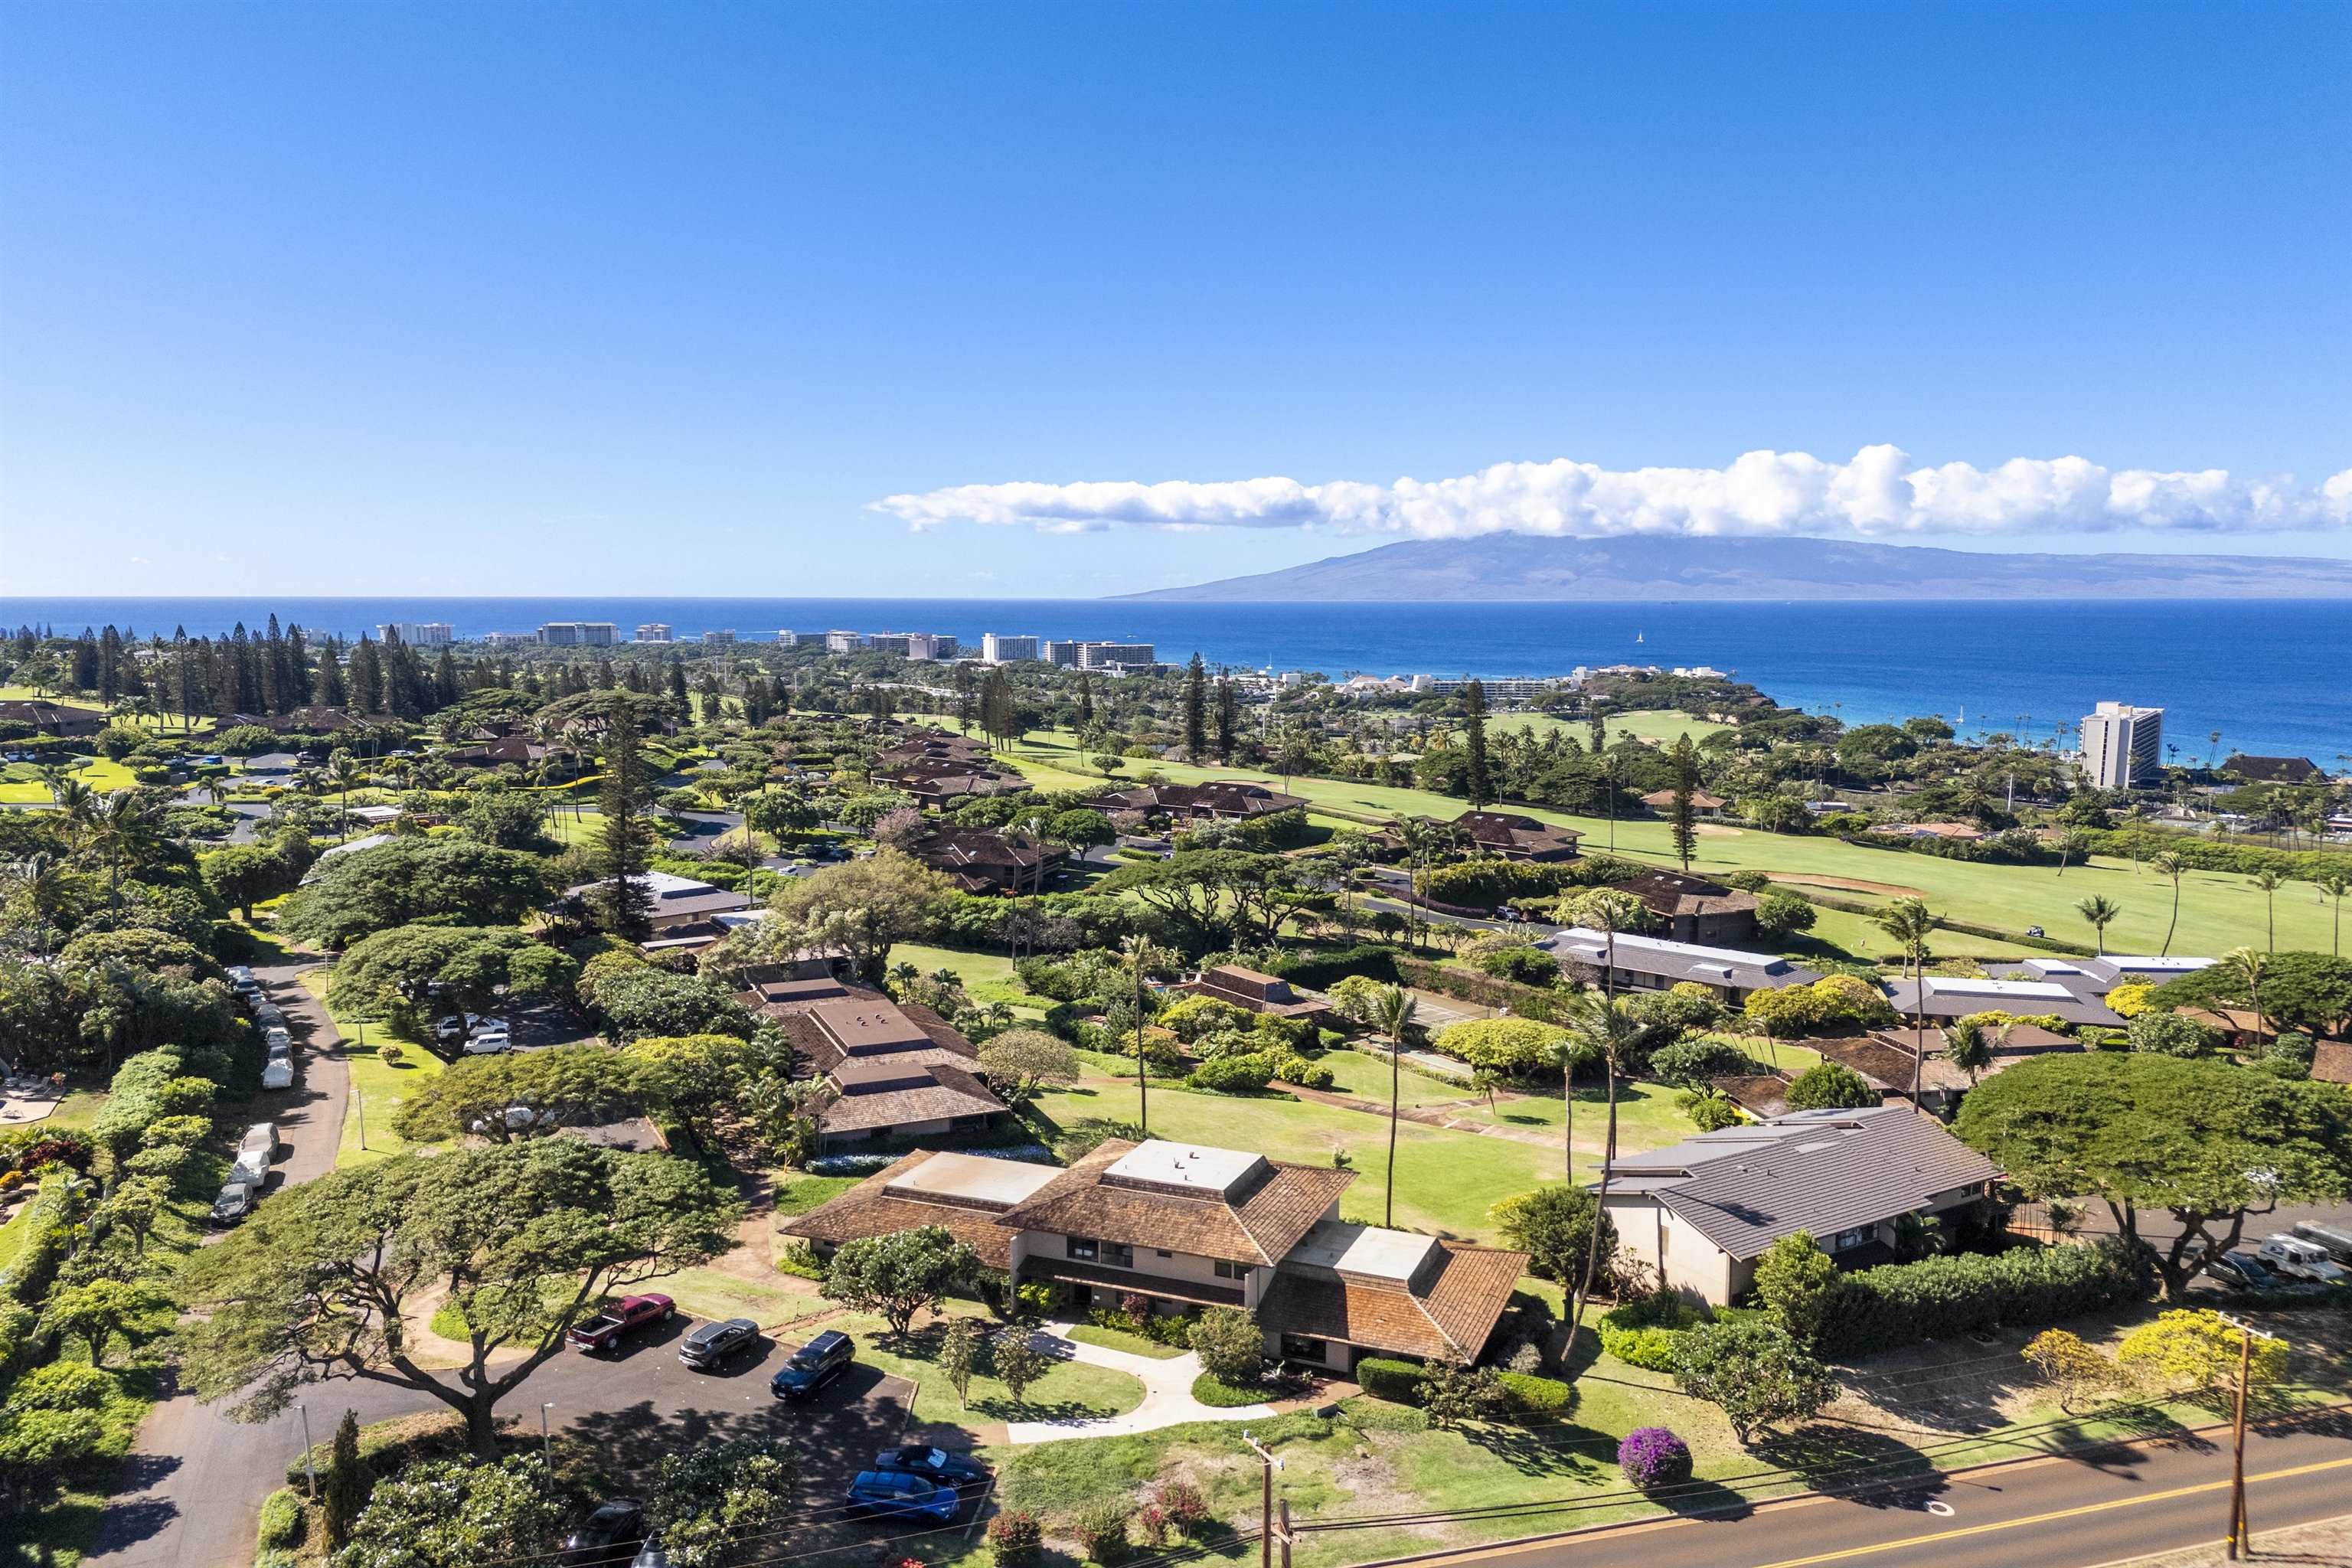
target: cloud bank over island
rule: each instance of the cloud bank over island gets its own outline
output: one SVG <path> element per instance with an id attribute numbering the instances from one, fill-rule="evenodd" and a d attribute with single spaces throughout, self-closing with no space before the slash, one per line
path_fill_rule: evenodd
<path id="1" fill-rule="evenodd" d="M 2308 488 L 2287 477 L 2240 478 L 2225 470 L 2110 469 L 2079 457 L 2014 458 L 1988 468 L 1960 462 L 1922 467 L 1894 445 L 1870 445 L 1842 464 L 1799 452 L 1749 451 L 1724 468 L 1647 468 L 1618 471 L 1569 459 L 1503 463 L 1451 479 L 1307 483 L 1287 479 L 977 483 L 883 498 L 868 507 L 921 530 L 961 521 L 1071 534 L 1119 527 L 1293 529 L 1432 539 L 1464 538 L 1505 531 L 1559 536 L 1988 536 L 2131 531 L 2221 533 L 2336 531 L 2352 528 L 2352 467 Z"/>

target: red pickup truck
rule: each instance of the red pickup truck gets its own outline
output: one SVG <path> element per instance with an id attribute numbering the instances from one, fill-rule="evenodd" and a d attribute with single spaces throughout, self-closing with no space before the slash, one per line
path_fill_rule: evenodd
<path id="1" fill-rule="evenodd" d="M 675 1302 L 666 1295 L 647 1294 L 626 1298 L 606 1310 L 573 1326 L 565 1337 L 572 1347 L 585 1352 L 614 1350 L 626 1335 L 646 1325 L 670 1320 L 676 1313 Z"/>

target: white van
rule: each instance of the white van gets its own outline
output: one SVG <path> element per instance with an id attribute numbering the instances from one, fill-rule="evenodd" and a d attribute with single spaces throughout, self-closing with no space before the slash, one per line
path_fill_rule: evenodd
<path id="1" fill-rule="evenodd" d="M 293 1071 L 290 1058 L 274 1056 L 265 1066 L 261 1078 L 261 1088 L 266 1090 L 278 1090 L 291 1088 L 293 1081 Z"/>
<path id="2" fill-rule="evenodd" d="M 240 1142 L 240 1153 L 258 1152 L 266 1162 L 275 1157 L 279 1143 L 278 1131 L 274 1123 L 266 1121 L 249 1125 Z"/>
<path id="3" fill-rule="evenodd" d="M 243 1183 L 257 1188 L 266 1183 L 269 1171 L 270 1154 L 257 1150 L 242 1150 L 236 1157 L 229 1177 L 230 1183 Z"/>
<path id="4" fill-rule="evenodd" d="M 2320 1283 L 2335 1284 L 2352 1279 L 2352 1276 L 2318 1244 L 2284 1234 L 2273 1234 L 2260 1244 L 2255 1256 L 2275 1271 L 2292 1278 Z"/>

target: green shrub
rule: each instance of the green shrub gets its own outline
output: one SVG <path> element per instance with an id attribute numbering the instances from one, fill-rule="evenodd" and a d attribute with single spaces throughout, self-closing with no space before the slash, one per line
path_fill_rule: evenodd
<path id="1" fill-rule="evenodd" d="M 1311 1089 L 1328 1089 L 1335 1080 L 1332 1070 L 1328 1067 L 1299 1055 L 1297 1051 L 1285 1049 L 1270 1053 L 1268 1058 L 1273 1078 L 1286 1083 Z"/>
<path id="2" fill-rule="evenodd" d="M 283 1487 L 270 1493 L 265 1500 L 260 1510 L 257 1543 L 263 1549 L 289 1549 L 300 1545 L 305 1532 L 306 1517 L 301 1500 L 290 1487 Z"/>
<path id="3" fill-rule="evenodd" d="M 1128 1550 L 1132 1510 L 1125 1499 L 1102 1498 L 1084 1505 L 1069 1524 L 1069 1535 L 1079 1544 L 1087 1561 L 1106 1564 L 1115 1563 Z"/>
<path id="4" fill-rule="evenodd" d="M 1356 1381 L 1366 1393 L 1379 1398 L 1401 1404 L 1417 1404 L 1426 1374 L 1425 1368 L 1418 1363 L 1394 1358 L 1370 1356 L 1358 1361 L 1355 1371 Z"/>
<path id="5" fill-rule="evenodd" d="M 1759 1065 L 1735 1043 L 1715 1037 L 1703 1036 L 1676 1041 L 1652 1053 L 1650 1073 L 1661 1081 L 1688 1089 L 1703 1089 L 1715 1077 L 1745 1076 L 1757 1072 Z"/>
<path id="6" fill-rule="evenodd" d="M 1026 1510 L 1005 1510 L 990 1520 L 986 1534 L 995 1562 L 1003 1568 L 1027 1568 L 1042 1556 L 1043 1531 L 1039 1520 Z"/>
<path id="7" fill-rule="evenodd" d="M 1655 1326 L 1620 1328 L 1603 1322 L 1600 1331 L 1603 1351 L 1628 1364 L 1654 1371 L 1669 1372 L 1673 1369 L 1676 1350 L 1682 1336 L 1678 1331 Z"/>
<path id="8" fill-rule="evenodd" d="M 1564 1029 L 1521 1017 L 1467 1020 L 1444 1028 L 1435 1040 L 1436 1048 L 1479 1068 L 1517 1077 L 1555 1065 L 1570 1037 Z"/>
<path id="9" fill-rule="evenodd" d="M 23 1375 L 7 1390 L 6 1405 L 13 1410 L 96 1410 L 116 1388 L 115 1379 L 100 1369 L 76 1362 L 58 1362 L 35 1368 Z"/>
<path id="10" fill-rule="evenodd" d="M 1349 975 L 1361 975 L 1388 984 L 1398 981 L 1397 950 L 1385 944 L 1365 943 L 1344 949 L 1326 951 L 1307 950 L 1283 953 L 1266 967 L 1268 971 L 1297 985 L 1314 989 L 1326 989 Z"/>
<path id="11" fill-rule="evenodd" d="M 1265 1090 L 1274 1075 L 1273 1059 L 1263 1053 L 1248 1053 L 1202 1062 L 1189 1074 L 1186 1082 L 1192 1088 L 1223 1093 L 1241 1093 Z"/>
<path id="12" fill-rule="evenodd" d="M 1192 1386 L 1192 1396 L 1202 1405 L 1219 1408 L 1234 1408 L 1256 1404 L 1275 1396 L 1265 1386 L 1253 1382 L 1233 1383 L 1205 1372 L 1198 1376 Z"/>
<path id="13" fill-rule="evenodd" d="M 1549 1419 L 1563 1415 L 1572 1403 L 1574 1393 L 1571 1385 L 1562 1381 L 1543 1376 L 1506 1371 L 1499 1374 L 1499 1381 L 1509 1401 L 1511 1410 L 1517 1415 L 1540 1419 Z"/>
<path id="14" fill-rule="evenodd" d="M 2040 1326 L 2144 1300 L 2151 1288 L 2146 1256 L 2117 1239 L 2089 1246 L 2021 1247 L 1994 1255 L 1961 1254 L 1866 1268 L 1835 1278 L 1819 1342 L 1820 1352 L 1843 1359 L 1998 1326 L 2014 1329 Z"/>
<path id="15" fill-rule="evenodd" d="M 1510 945 L 1488 949 L 1470 955 L 1469 962 L 1486 974 L 1528 984 L 1548 985 L 1557 979 L 1559 972 L 1559 962 L 1551 954 L 1530 945 Z"/>

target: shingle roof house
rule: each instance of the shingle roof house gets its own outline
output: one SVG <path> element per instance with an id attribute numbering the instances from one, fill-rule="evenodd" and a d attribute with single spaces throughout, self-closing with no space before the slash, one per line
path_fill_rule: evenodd
<path id="1" fill-rule="evenodd" d="M 1662 990 L 1685 981 L 1706 985 L 1732 1005 L 1741 1005 L 1752 992 L 1813 983 L 1820 974 L 1777 956 L 1620 932 L 1612 940 L 1605 932 L 1572 926 L 1539 942 L 1565 964 L 1600 973 L 1614 966 L 1617 985 Z"/>
<path id="2" fill-rule="evenodd" d="M 1046 872 L 1066 857 L 1060 849 L 1021 843 L 996 830 L 978 827 L 946 827 L 927 835 L 910 847 L 911 857 L 946 876 L 962 890 L 971 893 L 1002 893 L 1033 886 L 1043 860 Z"/>
<path id="3" fill-rule="evenodd" d="M 1271 1160 L 1255 1152 L 1151 1140 L 1140 1143 L 1111 1139 L 1067 1168 L 1018 1165 L 934 1153 L 914 1153 L 809 1214 L 781 1222 L 779 1229 L 824 1246 L 934 1224 L 943 1226 L 1019 1281 L 1050 1281 L 1070 1291 L 1073 1303 L 1138 1299 L 1160 1310 L 1223 1306 L 1255 1310 L 1271 1353 L 1346 1372 L 1360 1351 L 1475 1358 L 1483 1349 L 1526 1263 L 1524 1255 L 1339 1221 L 1337 1205 L 1357 1173 Z"/>
<path id="4" fill-rule="evenodd" d="M 1457 816 L 1451 826 L 1467 837 L 1479 852 L 1507 859 L 1544 863 L 1577 858 L 1581 835 L 1575 830 L 1549 824 L 1528 816 L 1500 811 L 1473 810 Z"/>
<path id="5" fill-rule="evenodd" d="M 1672 941 L 1701 944 L 1744 946 L 1756 940 L 1758 900 L 1754 894 L 1701 877 L 1667 869 L 1651 869 L 1609 885 L 1633 897 L 1667 923 L 1662 934 Z"/>
<path id="6" fill-rule="evenodd" d="M 1756 1259 L 1777 1239 L 1803 1229 L 1833 1256 L 1874 1259 L 1901 1217 L 1956 1208 L 1979 1196 L 1999 1173 L 1991 1163 L 1907 1105 L 1851 1110 L 1806 1110 L 1703 1134 L 1669 1147 L 1620 1159 L 1612 1164 L 1606 1204 L 1623 1249 L 1654 1269 L 1666 1287 L 1716 1304 L 1727 1304 L 1750 1288 Z"/>
<path id="7" fill-rule="evenodd" d="M 878 992 L 844 984 L 829 976 L 754 970 L 739 998 L 781 1025 L 802 1070 L 823 1078 L 831 1092 L 817 1113 L 821 1146 L 829 1149 L 875 1140 L 942 1140 L 1001 1127 L 1010 1119 L 1009 1110 L 977 1074 L 977 1051 L 966 1038 L 928 1007 L 894 1002 Z"/>
<path id="8" fill-rule="evenodd" d="M 1244 780 L 1222 780 L 1193 784 L 1163 784 L 1112 793 L 1085 804 L 1104 812 L 1128 811 L 1162 814 L 1182 820 L 1258 817 L 1307 805 L 1306 799 L 1282 794 L 1259 782 Z"/>
<path id="9" fill-rule="evenodd" d="M 2221 771 L 2257 783 L 2305 784 L 2324 776 L 2321 769 L 2307 758 L 2297 756 L 2264 756 L 2233 753 L 2221 765 Z"/>
<path id="10" fill-rule="evenodd" d="M 1920 980 L 1900 980 L 1888 986 L 1890 999 L 1896 1011 L 1907 1017 L 1916 1012 L 1929 1018 L 1958 1017 L 1989 1011 L 2000 1011 L 2021 1016 L 2053 1016 L 2068 1024 L 2122 1027 L 2126 1019 L 2078 988 L 2055 981 L 1999 980 L 1931 975 Z"/>

